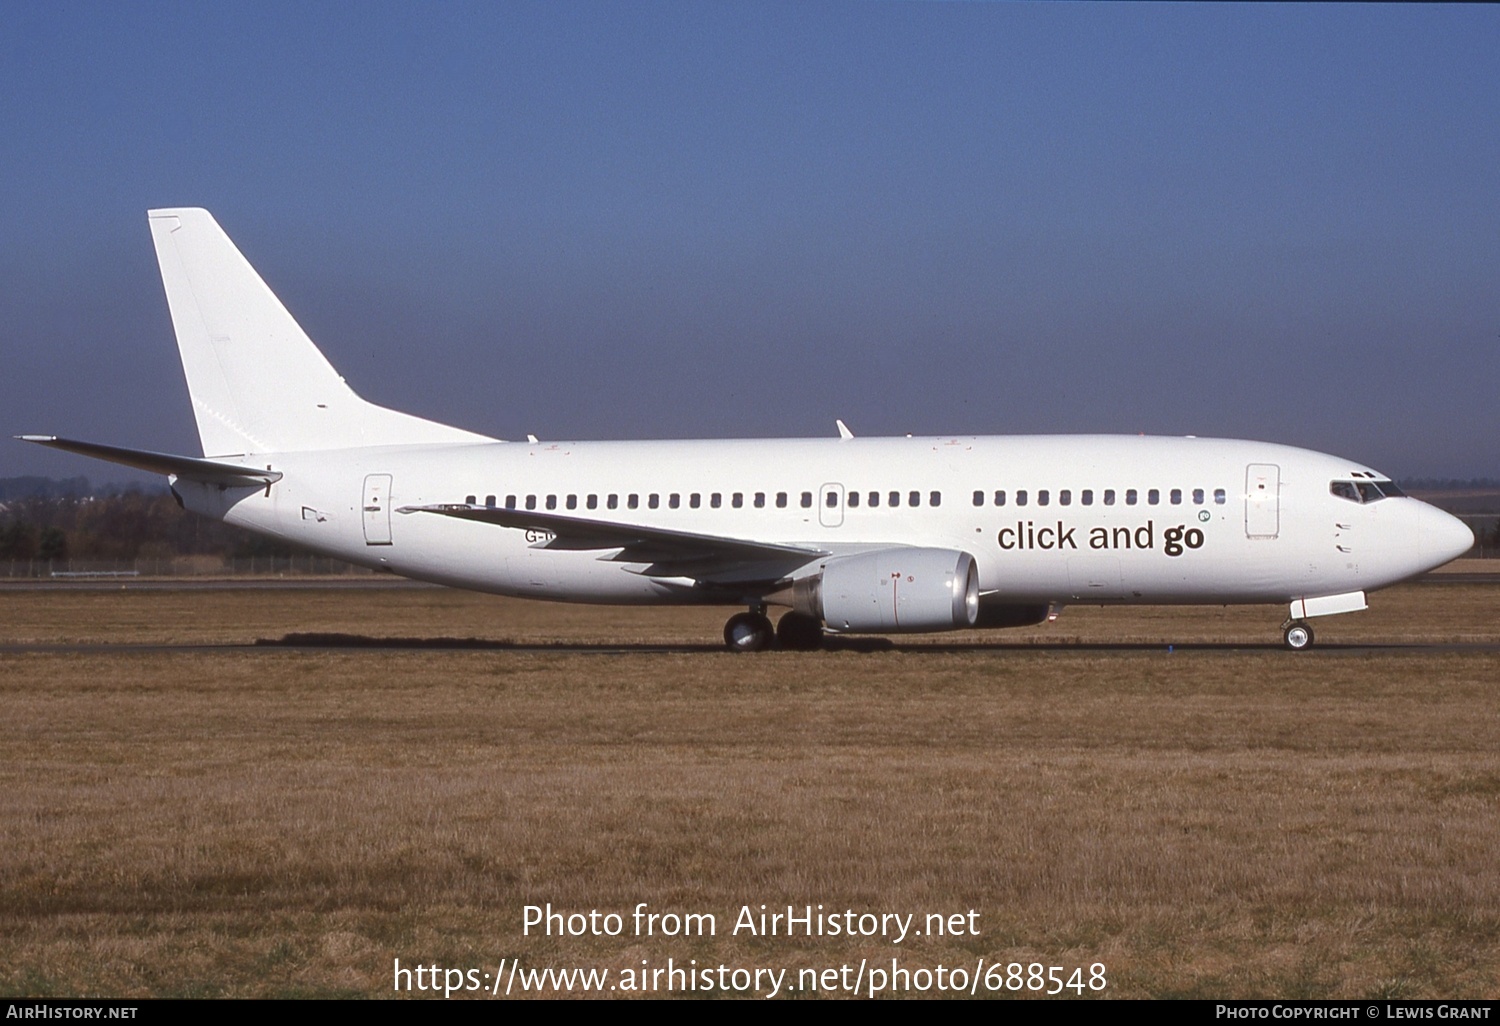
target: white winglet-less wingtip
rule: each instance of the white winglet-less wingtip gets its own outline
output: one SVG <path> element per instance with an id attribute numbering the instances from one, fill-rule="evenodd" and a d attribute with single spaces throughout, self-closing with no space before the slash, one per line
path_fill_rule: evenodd
<path id="1" fill-rule="evenodd" d="M 186 508 L 331 556 L 416 579 L 490 592 L 576 602 L 744 605 L 725 625 L 725 641 L 735 651 L 817 647 L 825 633 L 896 633 L 1029 625 L 1067 604 L 1286 603 L 1285 644 L 1300 650 L 1312 642 L 1309 618 L 1363 609 L 1367 592 L 1430 570 L 1469 550 L 1474 538 L 1462 521 L 1402 494 L 1385 475 L 1346 459 L 1282 445 L 1235 440 L 1125 436 L 857 438 L 839 421 L 838 439 L 509 443 L 373 405 L 349 388 L 209 214 L 201 209 L 151 210 L 149 219 L 204 455 L 178 456 L 43 436 L 21 436 L 30 441 L 166 475 Z M 771 606 L 787 608 L 774 630 L 766 612 Z"/>

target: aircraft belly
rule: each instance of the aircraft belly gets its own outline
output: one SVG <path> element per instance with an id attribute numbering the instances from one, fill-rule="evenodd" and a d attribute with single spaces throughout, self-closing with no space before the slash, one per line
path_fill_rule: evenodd
<path id="1" fill-rule="evenodd" d="M 1067 562 L 1068 592 L 1070 599 L 1080 602 L 1110 602 L 1124 599 L 1124 590 L 1120 557 L 1111 553 L 1089 553 L 1069 558 Z"/>

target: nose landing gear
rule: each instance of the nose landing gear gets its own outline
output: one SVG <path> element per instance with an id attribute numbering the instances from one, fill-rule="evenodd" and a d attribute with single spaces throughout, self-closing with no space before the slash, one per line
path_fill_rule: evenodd
<path id="1" fill-rule="evenodd" d="M 1311 646 L 1314 640 L 1314 635 L 1312 629 L 1305 621 L 1292 620 L 1283 625 L 1283 637 L 1285 646 L 1289 649 L 1295 651 L 1301 651 Z"/>

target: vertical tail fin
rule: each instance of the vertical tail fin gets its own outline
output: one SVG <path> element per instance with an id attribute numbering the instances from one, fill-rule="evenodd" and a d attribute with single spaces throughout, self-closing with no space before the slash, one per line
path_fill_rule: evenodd
<path id="1" fill-rule="evenodd" d="M 490 438 L 370 404 L 351 390 L 206 210 L 185 207 L 147 212 L 169 307 L 205 456 L 329 449 L 376 445 L 491 442 Z"/>

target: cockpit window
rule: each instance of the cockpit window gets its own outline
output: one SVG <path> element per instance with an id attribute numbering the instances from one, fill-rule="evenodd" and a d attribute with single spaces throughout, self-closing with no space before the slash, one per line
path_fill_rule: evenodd
<path id="1" fill-rule="evenodd" d="M 1330 483 L 1330 494 L 1349 501 L 1364 504 L 1375 502 L 1387 497 L 1402 497 L 1405 493 L 1392 482 L 1388 481 L 1334 481 Z"/>

